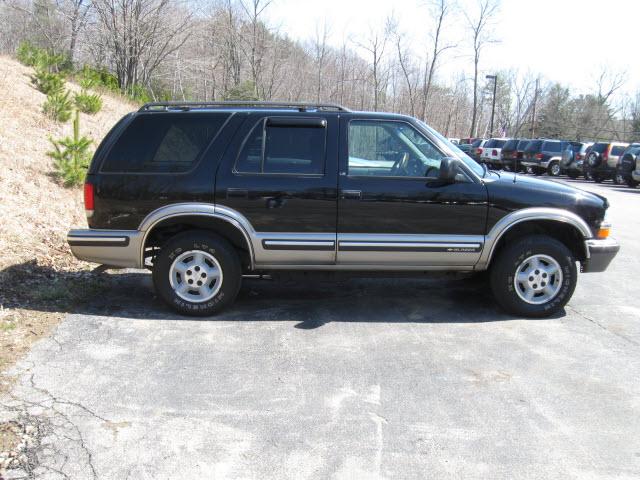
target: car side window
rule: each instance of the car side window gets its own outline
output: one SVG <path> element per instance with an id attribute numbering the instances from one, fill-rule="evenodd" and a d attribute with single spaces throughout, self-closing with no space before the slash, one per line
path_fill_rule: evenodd
<path id="1" fill-rule="evenodd" d="M 149 173 L 182 173 L 191 169 L 225 123 L 229 114 L 208 114 L 190 115 L 179 113 L 155 114 L 137 116 L 120 136 L 108 153 L 100 170 L 104 172 Z"/>
<path id="2" fill-rule="evenodd" d="M 441 160 L 445 156 L 421 133 L 408 123 L 393 121 L 354 120 L 349 123 L 348 134 L 348 175 L 353 176 L 419 177 L 438 178 Z"/>
<path id="3" fill-rule="evenodd" d="M 325 162 L 326 122 L 320 119 L 307 119 L 303 121 L 294 119 L 290 120 L 284 119 L 275 120 L 265 119 L 259 122 L 247 137 L 236 161 L 234 170 L 239 173 L 272 174 L 324 175 Z"/>

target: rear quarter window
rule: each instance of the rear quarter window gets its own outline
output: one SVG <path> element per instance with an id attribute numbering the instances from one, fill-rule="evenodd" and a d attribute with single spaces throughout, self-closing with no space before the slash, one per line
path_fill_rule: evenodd
<path id="1" fill-rule="evenodd" d="M 195 167 L 203 153 L 221 129 L 230 114 L 226 113 L 166 113 L 143 114 L 136 116 L 113 145 L 102 164 L 101 171 L 109 173 L 184 173 Z"/>
<path id="2" fill-rule="evenodd" d="M 562 144 L 559 142 L 545 142 L 542 148 L 542 151 L 554 153 L 560 153 L 562 150 Z"/>

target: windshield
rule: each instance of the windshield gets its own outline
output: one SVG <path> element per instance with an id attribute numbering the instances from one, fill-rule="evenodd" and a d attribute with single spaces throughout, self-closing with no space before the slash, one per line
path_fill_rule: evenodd
<path id="1" fill-rule="evenodd" d="M 421 120 L 417 120 L 419 124 L 435 137 L 446 144 L 466 166 L 470 168 L 474 173 L 482 178 L 485 172 L 484 168 L 472 159 L 465 153 L 443 136 L 435 130 L 422 121 Z"/>

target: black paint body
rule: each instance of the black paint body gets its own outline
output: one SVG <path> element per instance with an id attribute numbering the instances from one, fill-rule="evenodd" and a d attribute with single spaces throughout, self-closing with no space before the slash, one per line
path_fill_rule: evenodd
<path id="1" fill-rule="evenodd" d="M 484 179 L 444 185 L 421 178 L 351 177 L 346 174 L 347 151 L 346 130 L 349 119 L 401 120 L 410 123 L 419 130 L 423 129 L 416 120 L 401 115 L 347 112 L 309 112 L 240 109 L 226 112 L 229 117 L 224 127 L 211 143 L 193 169 L 185 173 L 156 173 L 148 174 L 100 173 L 100 165 L 110 147 L 136 115 L 174 115 L 163 111 L 130 114 L 121 120 L 107 136 L 96 152 L 86 180 L 95 186 L 95 213 L 89 220 L 90 228 L 135 230 L 149 213 L 165 205 L 186 202 L 219 203 L 243 213 L 258 232 L 291 232 L 480 235 L 487 233 L 500 218 L 516 210 L 529 207 L 551 207 L 569 210 L 579 215 L 595 230 L 603 218 L 607 206 L 606 199 L 559 182 L 528 178 L 511 174 L 487 172 Z M 322 117 L 327 122 L 325 170 L 323 175 L 243 174 L 234 172 L 234 164 L 247 135 L 262 117 Z M 347 191 L 361 191 L 359 198 L 350 198 Z"/>

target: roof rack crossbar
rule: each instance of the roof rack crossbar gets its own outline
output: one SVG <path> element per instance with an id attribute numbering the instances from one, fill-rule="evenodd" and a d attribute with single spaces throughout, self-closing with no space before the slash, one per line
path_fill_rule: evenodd
<path id="1" fill-rule="evenodd" d="M 173 101 L 167 102 L 152 102 L 144 104 L 139 110 L 139 112 L 158 110 L 180 110 L 187 111 L 193 108 L 228 108 L 232 107 L 255 108 L 269 108 L 296 109 L 301 112 L 312 110 L 330 110 L 347 112 L 351 111 L 339 104 L 323 103 L 301 102 L 269 101 L 225 101 L 203 102 Z"/>

